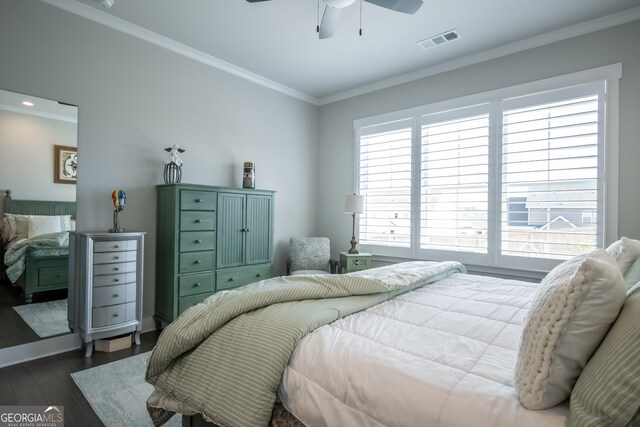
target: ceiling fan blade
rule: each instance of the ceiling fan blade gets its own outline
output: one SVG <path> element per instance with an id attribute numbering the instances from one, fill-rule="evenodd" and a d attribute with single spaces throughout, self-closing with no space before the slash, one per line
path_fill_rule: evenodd
<path id="1" fill-rule="evenodd" d="M 322 19 L 319 32 L 319 38 L 323 39 L 332 37 L 334 35 L 337 28 L 342 9 L 326 6 Z"/>
<path id="2" fill-rule="evenodd" d="M 377 5 L 384 8 L 408 14 L 413 14 L 419 10 L 423 3 L 423 0 L 365 0 L 366 2 Z"/>

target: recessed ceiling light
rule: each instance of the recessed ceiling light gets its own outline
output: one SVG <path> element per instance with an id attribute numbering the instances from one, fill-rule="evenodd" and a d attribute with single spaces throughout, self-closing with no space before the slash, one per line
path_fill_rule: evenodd
<path id="1" fill-rule="evenodd" d="M 24 106 L 33 107 L 34 105 L 35 104 L 29 101 L 22 101 L 22 103 Z"/>

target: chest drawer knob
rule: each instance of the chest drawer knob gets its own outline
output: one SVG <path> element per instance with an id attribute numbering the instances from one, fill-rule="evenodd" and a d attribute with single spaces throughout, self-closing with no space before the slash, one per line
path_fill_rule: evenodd
<path id="1" fill-rule="evenodd" d="M 113 298 L 118 298 L 119 296 L 117 293 L 115 294 L 113 294 Z"/>
<path id="2" fill-rule="evenodd" d="M 118 313 L 114 313 L 113 317 L 119 317 L 119 314 Z"/>
<path id="3" fill-rule="evenodd" d="M 119 267 L 114 267 L 113 270 L 115 271 L 119 271 Z"/>
<path id="4" fill-rule="evenodd" d="M 200 284 L 202 283 L 198 282 L 194 284 L 193 287 L 198 287 L 202 285 Z"/>
<path id="5" fill-rule="evenodd" d="M 57 273 L 59 274 L 56 274 L 57 279 L 58 278 L 61 278 L 61 274 Z"/>
<path id="6" fill-rule="evenodd" d="M 201 264 L 202 261 L 200 260 L 196 260 L 195 259 L 194 264 Z"/>
<path id="7" fill-rule="evenodd" d="M 119 258 L 119 256 L 114 256 L 113 258 L 116 260 L 120 259 Z"/>
<path id="8" fill-rule="evenodd" d="M 199 198 L 194 201 L 197 203 L 202 203 L 203 200 Z"/>
<path id="9" fill-rule="evenodd" d="M 193 221 L 196 223 L 202 223 L 202 220 L 201 219 L 197 219 Z"/>
<path id="10" fill-rule="evenodd" d="M 233 282 L 234 280 L 234 278 L 232 277 L 228 279 L 229 282 Z"/>
<path id="11" fill-rule="evenodd" d="M 202 243 L 202 240 L 201 239 L 198 239 L 193 242 L 197 244 Z"/>
<path id="12" fill-rule="evenodd" d="M 115 278 L 114 281 L 114 282 L 118 282 L 121 280 L 119 278 Z"/>
<path id="13" fill-rule="evenodd" d="M 256 277 L 261 277 L 261 275 L 262 274 L 258 273 L 257 272 Z"/>
<path id="14" fill-rule="evenodd" d="M 118 244 L 114 244 L 114 248 L 116 248 L 116 249 L 120 247 Z"/>

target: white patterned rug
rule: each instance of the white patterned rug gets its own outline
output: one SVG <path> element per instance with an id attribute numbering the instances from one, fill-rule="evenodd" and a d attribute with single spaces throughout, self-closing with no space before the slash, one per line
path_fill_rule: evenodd
<path id="1" fill-rule="evenodd" d="M 12 307 L 39 337 L 43 338 L 67 333 L 71 332 L 68 326 L 67 313 L 67 299 L 63 299 L 41 303 L 35 303 Z"/>
<path id="2" fill-rule="evenodd" d="M 139 427 L 154 427 L 146 409 L 146 400 L 153 390 L 153 386 L 145 382 L 144 377 L 147 362 L 150 352 L 148 352 L 71 374 L 73 379 L 97 415 L 106 427 L 134 426 Z M 181 427 L 181 415 L 175 415 L 163 426 L 176 427 Z"/>

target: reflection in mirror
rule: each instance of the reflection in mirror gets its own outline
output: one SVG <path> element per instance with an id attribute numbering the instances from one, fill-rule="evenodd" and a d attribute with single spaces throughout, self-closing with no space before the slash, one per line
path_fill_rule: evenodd
<path id="1" fill-rule="evenodd" d="M 77 107 L 53 101 L 0 90 L 0 229 L 2 233 L 0 275 L 0 349 L 70 333 L 67 312 L 68 277 L 69 273 L 68 231 L 75 228 L 76 173 L 77 159 Z"/>

